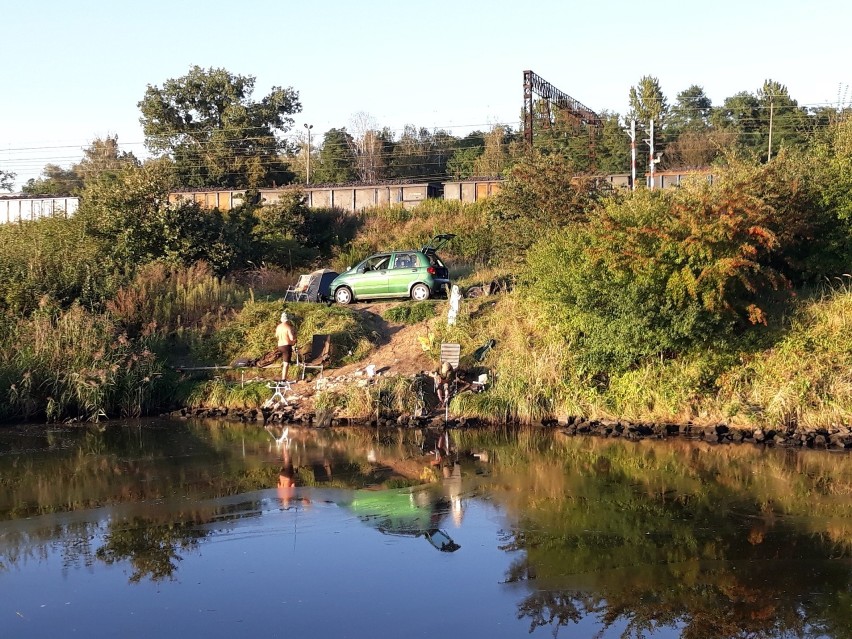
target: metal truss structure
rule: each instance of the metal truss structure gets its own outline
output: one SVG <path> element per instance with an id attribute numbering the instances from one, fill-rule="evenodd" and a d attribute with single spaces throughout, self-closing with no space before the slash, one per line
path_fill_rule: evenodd
<path id="1" fill-rule="evenodd" d="M 574 98 L 566 94 L 558 89 L 531 70 L 524 70 L 524 131 L 525 141 L 530 149 L 533 144 L 533 122 L 534 118 L 533 105 L 533 96 L 535 95 L 546 101 L 546 106 L 549 116 L 551 103 L 580 123 L 590 126 L 593 130 L 602 126 L 602 120 L 598 114 Z"/>

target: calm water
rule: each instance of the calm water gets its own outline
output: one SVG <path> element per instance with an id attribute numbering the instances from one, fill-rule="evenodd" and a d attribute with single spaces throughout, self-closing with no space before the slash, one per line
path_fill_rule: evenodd
<path id="1" fill-rule="evenodd" d="M 147 421 L 88 428 L 4 428 L 0 439 L 0 637 L 343 637 L 349 638 L 438 637 L 852 637 L 852 474 L 849 457 L 827 453 L 710 446 L 679 441 L 633 443 L 592 439 L 566 439 L 540 432 L 450 432 L 448 453 L 436 458 L 434 434 L 349 428 L 337 431 L 282 430 L 226 423 Z"/>

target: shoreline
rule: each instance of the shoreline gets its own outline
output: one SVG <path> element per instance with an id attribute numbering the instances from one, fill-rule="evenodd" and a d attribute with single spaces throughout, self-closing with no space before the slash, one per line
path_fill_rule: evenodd
<path id="1" fill-rule="evenodd" d="M 547 429 L 566 437 L 595 437 L 633 441 L 650 440 L 682 439 L 722 445 L 731 444 L 749 444 L 758 446 L 839 451 L 852 451 L 852 428 L 843 425 L 826 428 L 796 428 L 788 429 L 731 427 L 725 424 L 703 426 L 690 423 L 650 422 L 644 423 L 621 420 L 599 420 L 570 416 L 557 419 L 547 419 L 526 426 Z M 440 429 L 504 427 L 508 425 L 521 428 L 524 424 L 491 422 L 477 418 L 451 417 L 447 421 L 441 413 L 417 417 L 406 414 L 383 416 L 371 419 L 359 419 L 300 410 L 296 405 L 275 405 L 266 408 L 232 409 L 222 407 L 204 408 L 182 408 L 160 415 L 177 419 L 224 419 L 237 422 L 271 424 L 292 424 L 315 428 L 354 426 L 367 426 L 375 428 L 425 428 Z"/>

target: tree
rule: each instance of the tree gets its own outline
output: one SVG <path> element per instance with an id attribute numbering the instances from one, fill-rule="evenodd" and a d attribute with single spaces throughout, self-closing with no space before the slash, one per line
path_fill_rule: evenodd
<path id="1" fill-rule="evenodd" d="M 104 139 L 98 138 L 94 139 L 88 148 L 84 149 L 84 155 L 80 162 L 71 167 L 84 183 L 106 172 L 116 172 L 127 166 L 140 166 L 139 161 L 132 152 L 120 151 L 118 144 L 118 136 L 108 136 Z"/>
<path id="2" fill-rule="evenodd" d="M 765 148 L 769 154 L 770 137 L 769 132 L 771 119 L 772 125 L 771 147 L 775 155 L 781 147 L 804 147 L 808 139 L 809 119 L 805 109 L 798 107 L 797 101 L 791 98 L 786 86 L 768 78 L 757 92 L 757 98 L 760 109 L 759 113 L 760 129 L 760 147 L 761 151 Z"/>
<path id="3" fill-rule="evenodd" d="M 325 133 L 319 155 L 318 165 L 313 171 L 313 178 L 315 183 L 347 183 L 355 180 L 356 176 L 355 158 L 352 151 L 353 143 L 352 137 L 344 127 L 340 129 L 332 128 Z"/>
<path id="4" fill-rule="evenodd" d="M 722 106 L 712 111 L 711 116 L 711 122 L 716 129 L 727 131 L 735 136 L 735 142 L 738 147 L 745 149 L 752 149 L 759 145 L 759 129 L 760 125 L 759 108 L 759 103 L 756 97 L 748 92 L 739 92 L 733 96 L 726 98 Z"/>
<path id="5" fill-rule="evenodd" d="M 637 120 L 638 124 L 645 126 L 653 119 L 656 126 L 662 125 L 668 113 L 668 105 L 657 78 L 652 76 L 643 76 L 637 85 L 629 89 L 629 102 L 630 110 L 627 118 Z"/>
<path id="6" fill-rule="evenodd" d="M 42 172 L 42 176 L 38 179 L 30 179 L 22 186 L 22 192 L 30 195 L 63 196 L 77 194 L 83 186 L 83 181 L 74 168 L 66 169 L 54 164 L 46 164 Z"/>
<path id="7" fill-rule="evenodd" d="M 374 183 L 385 177 L 386 162 L 384 152 L 385 138 L 379 130 L 374 117 L 364 112 L 359 112 L 353 116 L 352 121 L 351 150 L 355 159 L 356 173 L 359 180 L 365 183 Z"/>
<path id="8" fill-rule="evenodd" d="M 712 107 L 712 103 L 705 93 L 703 87 L 693 85 L 677 94 L 676 104 L 672 106 L 667 123 L 667 127 L 672 134 L 679 135 L 685 131 L 696 132 L 706 131 L 709 127 L 709 119 Z"/>
<path id="9" fill-rule="evenodd" d="M 510 163 L 510 156 L 508 144 L 512 136 L 512 130 L 496 124 L 484 137 L 485 146 L 483 152 L 474 163 L 474 171 L 476 176 L 487 177 L 493 177 L 500 176 Z"/>
<path id="10" fill-rule="evenodd" d="M 292 115 L 301 111 L 298 93 L 291 88 L 273 87 L 270 93 L 257 102 L 251 98 L 255 83 L 254 76 L 233 75 L 224 69 L 203 69 L 194 65 L 186 76 L 167 80 L 161 88 L 149 84 L 144 97 L 138 104 L 143 115 L 140 119 L 146 139 L 146 146 L 153 152 L 169 155 L 175 163 L 180 182 L 186 186 L 256 187 L 289 181 L 292 177 L 278 154 L 287 145 L 275 135 L 286 133 L 293 124 Z"/>
<path id="11" fill-rule="evenodd" d="M 596 171 L 602 174 L 622 173 L 630 170 L 630 138 L 621 126 L 619 114 L 615 113 L 601 112 L 603 124 L 596 137 L 595 159 Z"/>
<path id="12" fill-rule="evenodd" d="M 14 183 L 15 173 L 0 170 L 0 190 L 4 190 L 11 191 Z"/>

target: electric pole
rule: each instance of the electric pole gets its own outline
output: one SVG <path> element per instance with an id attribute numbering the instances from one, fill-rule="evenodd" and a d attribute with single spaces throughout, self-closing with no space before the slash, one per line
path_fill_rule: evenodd
<path id="1" fill-rule="evenodd" d="M 307 145 L 306 168 L 306 185 L 310 185 L 310 167 L 311 145 L 311 130 L 314 126 L 306 123 L 305 122 L 304 126 L 307 130 Z"/>
<path id="2" fill-rule="evenodd" d="M 649 187 L 652 191 L 655 187 L 655 166 L 658 160 L 655 159 L 654 154 L 654 121 L 652 117 L 650 121 L 649 132 L 650 137 L 644 140 L 649 146 L 649 168 L 650 182 Z"/>
<path id="3" fill-rule="evenodd" d="M 631 126 L 629 131 L 627 132 L 631 140 L 631 190 L 635 191 L 636 187 L 636 122 L 635 119 L 631 121 Z"/>
<path id="4" fill-rule="evenodd" d="M 773 121 L 773 112 L 774 108 L 773 95 L 769 94 L 770 109 L 769 132 L 768 155 L 768 162 L 771 161 L 772 153 L 772 143 Z"/>

